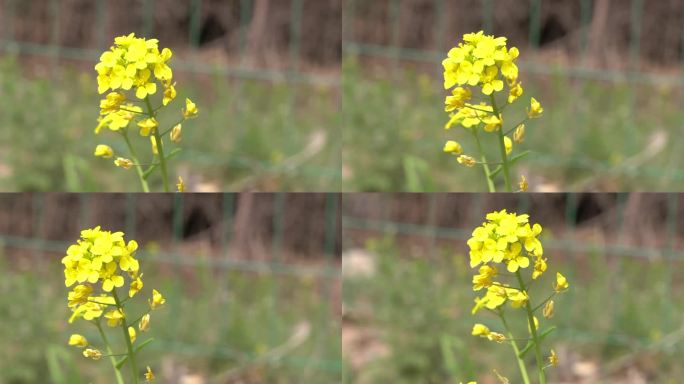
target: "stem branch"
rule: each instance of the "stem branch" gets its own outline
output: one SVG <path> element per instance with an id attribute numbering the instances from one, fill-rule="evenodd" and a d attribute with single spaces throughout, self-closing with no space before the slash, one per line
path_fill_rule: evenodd
<path id="1" fill-rule="evenodd" d="M 488 165 L 487 160 L 482 147 L 477 131 L 477 127 L 472 127 L 472 130 L 482 162 L 483 167 L 487 182 L 489 192 L 496 192 L 495 187 L 493 181 L 491 177 L 491 173 Z"/>
<path id="2" fill-rule="evenodd" d="M 164 191 L 169 193 L 169 186 L 167 169 L 165 155 L 164 157 L 163 144 L 159 132 L 158 127 L 154 127 L 153 133 L 157 145 L 157 149 L 160 162 L 162 176 Z M 146 96 L 145 101 L 148 111 L 150 118 L 155 118 L 155 112 L 152 107 L 148 96 Z"/>
<path id="3" fill-rule="evenodd" d="M 499 144 L 502 160 L 502 172 L 504 176 L 505 185 L 508 192 L 512 192 L 512 185 L 510 179 L 508 159 L 508 155 L 506 153 L 504 137 L 503 128 L 503 122 L 497 131 L 499 138 Z M 500 113 L 498 108 L 496 102 L 494 95 L 490 95 L 490 99 L 494 113 L 494 115 L 500 118 Z"/>
<path id="4" fill-rule="evenodd" d="M 128 334 L 127 323 L 124 316 L 124 320 L 120 323 L 124 334 L 124 338 L 127 347 L 129 364 L 131 368 L 131 372 L 133 376 L 133 383 L 138 384 L 138 371 L 137 364 L 135 358 L 135 354 L 133 350 L 132 344 L 129 333 Z M 115 287 L 112 292 L 117 306 L 122 313 L 124 313 L 124 310 L 119 299 Z"/>
<path id="5" fill-rule="evenodd" d="M 539 373 L 539 384 L 545 384 L 546 380 L 543 367 L 543 363 L 537 330 L 534 320 L 534 316 L 529 300 L 526 303 L 526 308 L 529 326 L 532 336 L 534 343 L 535 355 L 537 364 L 537 368 Z M 516 273 L 517 278 L 522 290 L 525 290 L 525 285 L 519 270 Z"/>
<path id="6" fill-rule="evenodd" d="M 135 151 L 131 143 L 126 129 L 122 129 L 121 131 L 125 141 L 128 147 L 131 154 L 132 159 L 135 164 L 136 170 L 142 186 L 143 192 L 149 192 L 149 188 L 147 182 L 143 176 L 143 171 L 138 159 L 135 153 Z"/>
<path id="7" fill-rule="evenodd" d="M 124 382 L 120 371 L 116 367 L 116 360 L 112 352 L 110 345 L 106 336 L 98 320 L 98 321 L 94 323 L 98 329 L 98 330 L 105 345 L 106 349 L 108 355 L 113 368 L 114 368 L 117 384 L 124 384 Z"/>
<path id="8" fill-rule="evenodd" d="M 507 336 L 510 340 L 510 342 L 514 351 L 516 358 L 520 371 L 524 384 L 530 384 L 530 382 L 526 367 L 524 362 L 520 356 L 520 351 L 518 346 L 510 329 L 503 313 L 500 309 L 498 314 L 502 322 L 507 333 Z"/>

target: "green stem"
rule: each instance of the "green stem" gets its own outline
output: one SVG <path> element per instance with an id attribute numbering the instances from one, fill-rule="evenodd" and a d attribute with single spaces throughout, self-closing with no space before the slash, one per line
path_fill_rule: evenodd
<path id="1" fill-rule="evenodd" d="M 502 172 L 504 176 L 505 185 L 508 192 L 512 192 L 512 185 L 510 179 L 508 159 L 506 152 L 504 139 L 503 128 L 503 123 L 499 128 L 497 132 L 499 137 L 499 144 L 502 160 Z M 491 101 L 494 115 L 500 118 L 500 114 L 496 104 L 496 101 L 493 94 L 489 96 Z"/>
<path id="2" fill-rule="evenodd" d="M 477 132 L 477 128 L 473 126 L 472 131 L 475 138 L 478 150 L 479 151 L 483 167 L 487 182 L 489 192 L 496 192 L 495 186 L 491 177 L 491 173 L 488 165 L 487 160 L 485 155 Z"/>
<path id="3" fill-rule="evenodd" d="M 164 189 L 165 192 L 169 192 L 169 186 L 167 169 L 165 155 L 164 157 L 163 145 L 160 134 L 159 135 L 158 127 L 155 127 L 153 131 L 154 136 L 156 141 L 158 154 L 160 161 L 161 170 Z M 155 118 L 155 112 L 153 109 L 149 100 L 149 96 L 145 96 L 145 101 L 148 111 L 150 118 Z"/>
<path id="4" fill-rule="evenodd" d="M 127 352 L 129 364 L 131 368 L 131 372 L 133 376 L 133 383 L 138 384 L 138 371 L 137 364 L 135 359 L 135 355 L 129 333 L 128 334 L 127 324 L 124 316 L 124 320 L 120 323 L 124 334 L 124 339 L 126 343 L 127 347 Z M 124 310 L 119 299 L 115 287 L 112 293 L 118 308 L 124 314 Z"/>
<path id="5" fill-rule="evenodd" d="M 125 384 L 123 380 L 122 376 L 119 370 L 116 366 L 116 360 L 114 356 L 107 338 L 98 320 L 98 321 L 94 323 L 98 329 L 98 330 L 105 345 L 107 353 L 109 356 L 110 361 L 115 372 L 116 380 L 118 384 Z"/>
<path id="6" fill-rule="evenodd" d="M 520 371 L 524 384 L 530 384 L 528 373 L 524 362 L 520 356 L 520 351 L 508 324 L 502 311 L 499 311 L 499 316 L 505 328 L 507 333 L 507 337 L 508 337 L 510 341 L 515 354 L 516 358 Z"/>
<path id="7" fill-rule="evenodd" d="M 144 180 L 142 167 L 136 155 L 133 147 L 128 136 L 126 129 L 122 129 L 121 131 L 125 141 L 131 154 L 132 159 L 135 164 L 136 170 L 144 192 L 149 192 L 149 188 L 146 180 Z"/>
<path id="8" fill-rule="evenodd" d="M 529 300 L 526 300 L 526 308 L 529 326 L 532 336 L 534 344 L 537 367 L 539 374 L 539 384 L 545 384 L 546 380 L 543 368 L 544 367 L 542 358 L 541 351 L 538 334 L 537 333 L 537 328 L 535 325 L 533 312 Z M 521 275 L 519 269 L 516 273 L 516 276 L 520 285 L 522 290 L 525 290 L 525 286 Z"/>

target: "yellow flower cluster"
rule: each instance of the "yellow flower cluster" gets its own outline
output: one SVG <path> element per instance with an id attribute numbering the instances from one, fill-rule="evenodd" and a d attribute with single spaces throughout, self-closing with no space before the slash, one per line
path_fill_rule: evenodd
<path id="1" fill-rule="evenodd" d="M 542 226 L 536 223 L 531 225 L 527 214 L 518 215 L 514 213 L 508 213 L 505 209 L 500 211 L 487 214 L 486 222 L 474 229 L 472 236 L 467 242 L 470 249 L 470 266 L 474 268 L 480 265 L 478 272 L 473 278 L 473 291 L 487 290 L 485 296 L 481 298 L 477 298 L 473 313 L 484 307 L 490 309 L 496 309 L 508 300 L 515 309 L 523 306 L 529 299 L 526 291 L 503 284 L 495 282 L 494 278 L 499 274 L 496 264 L 504 264 L 508 272 L 514 273 L 520 269 L 528 268 L 531 264 L 530 258 L 534 259 L 532 278 L 536 280 L 547 268 L 546 260 L 543 256 L 543 247 L 541 242 L 538 238 L 542 231 Z"/>
<path id="2" fill-rule="evenodd" d="M 144 99 L 147 95 L 157 93 L 157 84 L 151 80 L 152 76 L 169 87 L 173 74 L 171 68 L 166 64 L 172 55 L 171 49 L 165 48 L 159 51 L 157 39 L 136 38 L 134 32 L 126 36 L 115 37 L 114 46 L 100 56 L 100 62 L 94 67 L 98 74 L 98 91 L 101 95 L 109 89 L 113 91 L 118 89 L 129 90 L 135 88 L 135 94 L 137 98 Z"/>
<path id="3" fill-rule="evenodd" d="M 480 32 L 465 34 L 459 44 L 451 49 L 442 63 L 444 70 L 444 88 L 452 90 L 445 100 L 445 111 L 449 113 L 449 119 L 445 126 L 445 130 L 458 125 L 470 130 L 475 130 L 482 126 L 485 132 L 501 132 L 504 122 L 502 109 L 496 106 L 495 93 L 503 91 L 508 86 L 506 102 L 510 104 L 522 96 L 524 91 L 518 78 L 519 72 L 516 62 L 520 51 L 515 47 L 507 48 L 507 38 L 488 35 Z M 543 111 L 540 103 L 533 98 L 527 111 L 528 118 L 539 117 Z M 462 150 L 454 151 L 455 145 L 444 146 L 444 152 L 459 155 Z M 512 152 L 513 142 L 509 137 L 505 137 L 507 155 Z M 524 128 L 516 130 L 515 142 L 522 142 Z M 485 96 L 484 101 L 476 97 L 476 92 Z M 461 163 L 468 166 L 473 165 L 461 161 Z M 479 102 L 470 102 L 475 97 Z"/>
<path id="4" fill-rule="evenodd" d="M 161 136 L 168 132 L 171 142 L 178 143 L 181 139 L 182 122 L 198 115 L 197 105 L 189 99 L 185 98 L 185 107 L 181 109 L 182 118 L 168 130 L 161 132 L 157 118 L 158 111 L 173 101 L 177 95 L 172 70 L 168 63 L 172 56 L 172 52 L 168 47 L 160 50 L 158 40 L 137 37 L 132 33 L 126 36 L 115 37 L 114 45 L 100 56 L 100 61 L 94 66 L 97 73 L 98 91 L 101 95 L 110 90 L 100 102 L 100 115 L 95 133 L 100 133 L 103 128 L 122 133 L 131 152 L 129 156 L 116 158 L 113 163 L 118 167 L 129 169 L 135 166 L 139 169 L 139 175 L 142 179 L 143 172 L 127 136 L 127 128 L 131 122 L 136 123 L 141 136 L 151 136 L 150 143 L 153 155 L 158 156 L 162 171 L 166 174 L 165 161 Z M 100 143 L 93 152 L 96 157 L 109 158 L 115 157 L 113 148 Z M 153 105 L 150 95 L 158 94 L 159 85 L 163 89 L 157 105 Z M 136 104 L 144 101 L 142 106 Z M 164 180 L 166 186 L 166 176 Z"/>
<path id="5" fill-rule="evenodd" d="M 539 238 L 543 228 L 538 223 L 530 224 L 528 214 L 509 213 L 504 209 L 486 214 L 486 221 L 472 231 L 472 237 L 466 241 L 470 251 L 470 266 L 478 269 L 478 273 L 472 277 L 473 291 L 487 290 L 484 295 L 475 299 L 475 305 L 472 310 L 473 315 L 484 307 L 495 313 L 502 319 L 506 335 L 493 331 L 486 325 L 478 323 L 474 324 L 471 334 L 499 343 L 508 342 L 513 345 L 523 377 L 527 377 L 526 369 L 520 355 L 516 339 L 505 318 L 505 311 L 503 305 L 507 302 L 514 308 L 519 308 L 526 313 L 525 319 L 528 325 L 529 342 L 534 344 L 535 353 L 540 376 L 540 382 L 545 382 L 541 355 L 540 342 L 550 330 L 540 336 L 539 330 L 540 322 L 535 314 L 540 308 L 544 319 L 553 318 L 555 307 L 553 297 L 569 288 L 569 282 L 560 272 L 556 273 L 556 278 L 551 295 L 538 305 L 533 305 L 528 291 L 531 284 L 523 279 L 522 272 L 533 265 L 530 276 L 534 281 L 546 271 L 547 265 L 542 244 Z M 499 266 L 504 266 L 511 275 L 499 277 L 516 279 L 517 284 L 497 281 L 499 274 Z M 558 363 L 556 353 L 551 349 L 550 366 Z"/>
<path id="6" fill-rule="evenodd" d="M 449 51 L 446 59 L 442 62 L 444 69 L 444 88 L 449 89 L 455 86 L 460 85 L 453 92 L 453 97 L 457 97 L 458 101 L 452 98 L 447 98 L 447 104 L 461 104 L 470 98 L 471 94 L 470 90 L 462 88 L 460 86 L 480 86 L 483 94 L 487 95 L 504 90 L 504 78 L 507 82 L 510 89 L 515 90 L 515 97 L 522 95 L 522 89 L 517 81 L 519 71 L 515 61 L 519 55 L 519 50 L 515 47 L 507 48 L 505 37 L 495 37 L 491 35 L 485 35 L 482 30 L 478 32 L 465 34 L 461 43 Z"/>
<path id="7" fill-rule="evenodd" d="M 69 320 L 69 324 L 80 318 L 91 322 L 99 328 L 103 318 L 109 327 L 122 326 L 127 332 L 127 336 L 131 344 L 135 343 L 137 335 L 134 325 L 138 320 L 129 320 L 123 303 L 138 294 L 144 286 L 139 261 L 134 257 L 139 244 L 133 240 L 125 241 L 123 232 L 113 232 L 102 230 L 99 226 L 81 231 L 81 237 L 76 243 L 69 246 L 63 258 L 65 285 L 73 288 L 68 294 L 68 306 L 73 312 Z M 149 312 L 158 308 L 165 303 L 165 298 L 154 288 L 149 302 L 149 310 L 139 318 L 138 328 L 143 333 L 149 329 L 150 316 Z M 91 345 L 83 335 L 74 334 L 69 337 L 68 345 L 85 348 Z M 87 348 L 82 352 L 85 357 L 97 360 L 104 356 L 99 349 Z M 127 299 L 121 300 L 119 289 L 124 289 L 128 279 Z"/>

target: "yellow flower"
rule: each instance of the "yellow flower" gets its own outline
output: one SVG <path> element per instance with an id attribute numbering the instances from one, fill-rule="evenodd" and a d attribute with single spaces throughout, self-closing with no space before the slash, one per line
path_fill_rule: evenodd
<path id="1" fill-rule="evenodd" d="M 516 127 L 513 137 L 516 143 L 522 143 L 524 140 L 525 129 L 525 125 L 521 124 Z"/>
<path id="2" fill-rule="evenodd" d="M 129 326 L 128 329 L 128 333 L 131 343 L 133 343 L 135 342 L 137 337 L 136 332 L 134 328 Z"/>
<path id="3" fill-rule="evenodd" d="M 452 153 L 456 155 L 460 155 L 462 152 L 462 148 L 461 146 L 458 142 L 450 140 L 445 143 L 443 150 L 446 153 Z"/>
<path id="4" fill-rule="evenodd" d="M 92 286 L 79 284 L 70 292 L 68 294 L 68 304 L 69 308 L 73 308 L 79 305 L 87 303 L 89 297 L 92 292 Z M 65 282 L 69 283 L 69 279 Z M 73 282 L 71 284 L 67 284 L 69 287 Z"/>
<path id="5" fill-rule="evenodd" d="M 114 162 L 114 164 L 118 167 L 119 167 L 123 168 L 127 170 L 131 168 L 133 166 L 133 162 L 131 160 L 124 158 L 118 157 Z"/>
<path id="6" fill-rule="evenodd" d="M 452 92 L 452 96 L 447 96 L 445 100 L 445 111 L 449 112 L 462 107 L 466 104 L 464 103 L 471 98 L 471 92 L 469 88 L 456 87 Z"/>
<path id="7" fill-rule="evenodd" d="M 479 268 L 479 274 L 473 277 L 473 290 L 476 291 L 480 290 L 483 288 L 487 288 L 492 285 L 492 278 L 496 276 L 498 271 L 494 266 L 484 265 Z"/>
<path id="8" fill-rule="evenodd" d="M 559 361 L 557 356 L 554 350 L 552 349 L 550 352 L 550 356 L 548 357 L 549 361 L 549 363 L 553 366 L 557 366 L 557 365 Z"/>
<path id="9" fill-rule="evenodd" d="M 139 330 L 142 332 L 146 332 L 149 328 L 150 318 L 150 314 L 146 314 L 144 315 L 143 315 L 139 323 Z"/>
<path id="10" fill-rule="evenodd" d="M 118 110 L 120 105 L 126 100 L 125 94 L 120 92 L 110 92 L 105 98 L 100 101 L 100 109 L 101 109 L 100 113 L 103 115 L 109 113 L 114 112 Z"/>
<path id="11" fill-rule="evenodd" d="M 117 131 L 127 127 L 131 120 L 135 117 L 136 113 L 142 112 L 141 108 L 132 104 L 128 104 L 115 111 L 104 114 L 98 120 L 98 125 L 95 129 L 96 134 L 100 132 L 102 128 L 106 127 L 113 131 Z"/>
<path id="12" fill-rule="evenodd" d="M 512 151 L 513 147 L 513 143 L 511 139 L 507 136 L 504 137 L 504 141 L 505 151 L 508 156 Z"/>
<path id="13" fill-rule="evenodd" d="M 472 335 L 475 336 L 486 336 L 490 334 L 490 331 L 488 327 L 482 324 L 478 323 L 475 323 L 472 330 Z"/>
<path id="14" fill-rule="evenodd" d="M 112 148 L 106 145 L 100 144 L 99 146 L 98 144 L 94 152 L 94 155 L 98 157 L 109 158 L 110 158 L 114 155 Z"/>
<path id="15" fill-rule="evenodd" d="M 140 129 L 140 135 L 143 136 L 149 136 L 151 131 L 156 128 L 158 127 L 158 123 L 156 119 L 153 117 L 149 118 L 147 118 L 141 121 L 137 124 Z"/>
<path id="16" fill-rule="evenodd" d="M 164 82 L 164 91 L 163 95 L 162 104 L 165 106 L 169 104 L 172 100 L 174 100 L 177 95 L 177 93 L 175 89 L 175 83 L 171 84 L 170 82 L 168 83 Z"/>
<path id="17" fill-rule="evenodd" d="M 183 181 L 182 177 L 179 176 L 178 179 L 178 183 L 176 184 L 178 193 L 179 192 L 184 192 L 185 190 L 185 185 Z"/>
<path id="18" fill-rule="evenodd" d="M 472 167 L 476 164 L 476 160 L 473 158 L 469 156 L 465 155 L 460 155 L 457 159 L 458 163 L 464 165 L 468 167 Z"/>
<path id="19" fill-rule="evenodd" d="M 155 377 L 150 367 L 148 366 L 146 367 L 147 371 L 144 375 L 145 375 L 145 378 L 146 382 L 150 382 L 154 380 Z"/>
<path id="20" fill-rule="evenodd" d="M 529 118 L 535 118 L 541 116 L 544 110 L 543 109 L 540 103 L 533 97 L 532 96 L 530 103 L 530 107 L 531 108 L 527 109 L 527 114 Z"/>
<path id="21" fill-rule="evenodd" d="M 482 119 L 482 122 L 486 124 L 485 125 L 484 130 L 487 132 L 493 132 L 498 130 L 501 126 L 503 122 L 501 118 L 497 116 L 493 115 L 491 115 Z"/>
<path id="22" fill-rule="evenodd" d="M 519 308 L 526 304 L 529 299 L 527 292 L 512 288 L 506 288 L 506 294 L 507 298 L 511 303 L 512 308 Z"/>
<path id="23" fill-rule="evenodd" d="M 526 192 L 528 189 L 528 184 L 526 179 L 524 175 L 520 175 L 520 180 L 518 184 L 520 192 Z"/>
<path id="24" fill-rule="evenodd" d="M 557 272 L 556 277 L 556 282 L 554 286 L 554 290 L 559 293 L 569 288 L 569 285 L 566 278 L 559 272 Z"/>
<path id="25" fill-rule="evenodd" d="M 151 300 L 149 300 L 150 308 L 153 310 L 162 305 L 165 303 L 165 298 L 155 289 L 153 289 L 153 295 Z"/>
<path id="26" fill-rule="evenodd" d="M 107 325 L 110 327 L 115 327 L 120 325 L 125 317 L 123 312 L 119 309 L 114 309 L 116 310 L 111 310 L 104 315 L 104 316 L 107 320 Z"/>
<path id="27" fill-rule="evenodd" d="M 95 349 L 91 349 L 89 348 L 83 351 L 83 356 L 87 358 L 90 358 L 94 360 L 98 360 L 102 357 L 102 353 L 99 350 Z"/>
<path id="28" fill-rule="evenodd" d="M 79 334 L 72 334 L 69 339 L 68 344 L 71 346 L 75 346 L 83 348 L 88 346 L 88 342 L 86 338 L 83 336 Z"/>
<path id="29" fill-rule="evenodd" d="M 156 83 L 150 82 L 145 83 L 143 82 L 137 87 L 136 92 L 136 97 L 140 99 L 144 99 L 149 95 L 156 93 Z"/>
<path id="30" fill-rule="evenodd" d="M 535 279 L 545 272 L 547 268 L 546 260 L 541 257 L 537 257 L 535 261 L 534 270 L 532 276 L 533 279 Z"/>
<path id="31" fill-rule="evenodd" d="M 544 317 L 548 319 L 552 318 L 554 314 L 554 302 L 553 300 L 549 300 L 545 305 L 542 312 Z"/>
<path id="32" fill-rule="evenodd" d="M 523 94 L 523 89 L 520 83 L 516 83 L 515 85 L 511 87 L 509 91 L 509 95 L 507 99 L 508 104 L 512 103 Z"/>
<path id="33" fill-rule="evenodd" d="M 195 104 L 188 98 L 186 98 L 186 106 L 182 111 L 184 118 L 186 119 L 194 117 L 198 114 L 198 110 Z"/>
<path id="34" fill-rule="evenodd" d="M 512 273 L 514 273 L 520 268 L 526 268 L 530 265 L 529 260 L 526 256 L 522 255 L 518 255 L 509 260 L 507 264 L 507 270 Z"/>
<path id="35" fill-rule="evenodd" d="M 173 127 L 170 133 L 170 137 L 171 141 L 175 143 L 179 143 L 181 140 L 182 126 L 181 124 L 177 124 L 177 125 Z"/>
<path id="36" fill-rule="evenodd" d="M 131 298 L 140 291 L 143 287 L 143 283 L 141 279 L 142 274 L 139 276 L 134 280 L 130 283 L 129 292 L 129 297 L 132 297 Z"/>

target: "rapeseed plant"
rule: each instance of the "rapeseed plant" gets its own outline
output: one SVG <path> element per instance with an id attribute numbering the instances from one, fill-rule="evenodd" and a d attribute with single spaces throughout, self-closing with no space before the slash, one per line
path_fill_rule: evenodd
<path id="1" fill-rule="evenodd" d="M 148 332 L 150 325 L 150 312 L 162 306 L 166 301 L 162 294 L 153 288 L 147 312 L 135 317 L 125 305 L 138 294 L 143 287 L 142 274 L 135 255 L 138 245 L 135 240 L 125 242 L 124 233 L 105 231 L 98 227 L 81 231 L 81 238 L 74 244 L 69 246 L 63 259 L 65 282 L 66 287 L 76 286 L 68 293 L 68 306 L 73 313 L 67 322 L 71 323 L 80 318 L 94 325 L 100 334 L 102 345 L 106 354 L 93 347 L 85 337 L 79 334 L 71 335 L 67 344 L 85 349 L 82 356 L 95 360 L 108 356 L 115 371 L 115 376 L 118 384 L 124 383 L 120 370 L 127 362 L 130 367 L 133 383 L 139 383 L 139 373 L 136 357 L 139 351 L 153 340 L 151 338 L 136 344 L 137 336 L 136 323 L 140 332 Z M 103 324 L 104 317 L 107 326 L 112 328 L 121 327 L 126 348 L 126 353 L 114 353 Z M 147 365 L 146 381 L 151 381 L 155 376 Z M 128 292 L 124 289 L 128 279 Z M 116 357 L 121 357 L 117 362 Z"/>
<path id="2" fill-rule="evenodd" d="M 507 126 L 508 119 L 504 117 L 504 109 L 522 96 L 524 91 L 518 77 L 519 71 L 515 62 L 519 55 L 519 50 L 515 47 L 507 48 L 507 38 L 488 35 L 480 32 L 465 34 L 459 44 L 448 52 L 448 56 L 442 62 L 444 69 L 444 89 L 451 89 L 451 94 L 445 98 L 445 111 L 449 113 L 449 119 L 445 126 L 447 130 L 458 124 L 470 132 L 474 139 L 478 153 L 476 158 L 463 153 L 462 145 L 450 139 L 445 145 L 442 151 L 455 155 L 459 163 L 470 168 L 477 164 L 482 165 L 490 192 L 496 192 L 495 178 L 499 173 L 503 174 L 505 189 L 512 193 L 513 184 L 511 176 L 511 167 L 529 152 L 522 152 L 513 156 L 514 143 L 521 143 L 524 139 L 526 120 L 541 116 L 543 109 L 541 105 L 535 98 L 531 98 L 530 105 L 526 110 L 527 117 L 522 121 Z M 482 132 L 496 134 L 501 159 L 499 163 L 489 163 L 484 152 Z M 527 184 L 521 176 L 520 190 L 526 190 Z M 497 102 L 498 94 L 502 95 Z"/>
<path id="3" fill-rule="evenodd" d="M 547 259 L 543 257 L 543 246 L 538 237 L 542 231 L 541 224 L 529 224 L 529 215 L 523 214 L 509 213 L 503 210 L 486 214 L 486 222 L 474 229 L 472 237 L 466 242 L 470 249 L 470 268 L 478 268 L 478 273 L 472 279 L 474 291 L 485 291 L 484 295 L 475 299 L 475 305 L 472 310 L 473 315 L 484 309 L 501 319 L 502 333 L 497 332 L 480 323 L 474 324 L 471 334 L 500 344 L 504 342 L 511 345 L 524 383 L 531 384 L 523 358 L 528 351 L 534 350 L 540 384 L 546 384 L 545 369 L 558 364 L 558 358 L 554 350 L 550 350 L 547 365 L 543 361 L 541 344 L 545 337 L 556 328 L 550 327 L 542 330 L 535 312 L 543 308 L 542 313 L 544 318 L 549 319 L 554 315 L 554 303 L 553 299 L 556 295 L 569 289 L 569 283 L 561 273 L 557 272 L 553 290 L 546 298 L 536 305 L 532 305 L 529 290 L 533 282 L 547 270 Z M 521 312 L 527 323 L 527 336 L 523 338 L 514 336 L 507 317 Z M 526 271 L 530 271 L 530 279 L 526 280 L 523 275 Z M 518 345 L 518 341 L 527 341 L 526 345 L 522 348 Z M 498 281 L 505 278 L 512 279 L 508 282 Z M 509 310 L 505 305 L 506 301 L 511 305 Z"/>
<path id="4" fill-rule="evenodd" d="M 172 70 L 168 64 L 172 56 L 172 51 L 168 48 L 159 49 L 157 39 L 146 39 L 137 37 L 132 33 L 126 36 L 115 37 L 114 45 L 100 56 L 100 61 L 94 66 L 97 72 L 98 92 L 102 94 L 111 90 L 100 103 L 100 116 L 94 133 L 99 134 L 104 127 L 121 135 L 128 149 L 129 153 L 124 157 L 117 156 L 114 165 L 127 170 L 135 166 L 143 191 L 149 192 L 148 177 L 156 170 L 160 170 L 164 191 L 168 192 L 170 187 L 167 162 L 180 151 L 179 147 L 167 153 L 167 148 L 162 139 L 168 132 L 170 141 L 176 144 L 180 142 L 183 122 L 198 115 L 198 107 L 189 98 L 185 98 L 185 107 L 181 109 L 181 116 L 178 121 L 165 130 L 161 129 L 157 118 L 162 110 L 168 106 L 177 96 Z M 150 137 L 151 162 L 142 164 L 130 140 L 129 129 L 133 121 L 140 136 Z M 94 156 L 111 159 L 115 154 L 111 147 L 101 144 L 96 147 Z M 159 85 L 164 90 L 158 93 Z"/>

